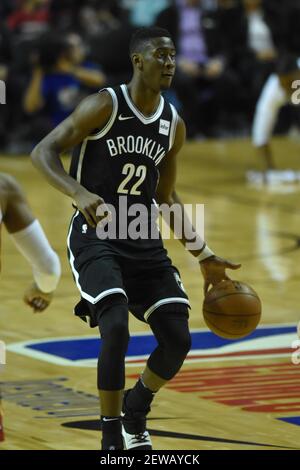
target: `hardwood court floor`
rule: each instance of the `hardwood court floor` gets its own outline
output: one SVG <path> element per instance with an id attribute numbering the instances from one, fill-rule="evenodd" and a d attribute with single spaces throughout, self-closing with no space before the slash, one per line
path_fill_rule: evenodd
<path id="1" fill-rule="evenodd" d="M 194 361 L 187 361 L 177 378 L 161 391 L 153 406 L 149 422 L 155 449 L 241 449 L 292 448 L 300 448 L 300 365 L 292 363 L 291 339 L 296 339 L 296 325 L 300 319 L 300 266 L 300 215 L 299 210 L 300 184 L 266 188 L 250 186 L 245 182 L 245 171 L 251 167 L 259 168 L 249 141 L 214 141 L 187 144 L 180 160 L 178 179 L 178 191 L 185 203 L 205 203 L 206 240 L 218 255 L 243 263 L 242 269 L 233 276 L 248 283 L 258 291 L 263 303 L 263 326 L 277 325 L 270 333 L 272 340 L 264 339 L 259 343 L 251 342 L 252 354 L 241 352 L 244 342 L 226 355 L 221 351 L 210 359 L 200 360 L 196 351 L 191 351 Z M 8 351 L 6 368 L 1 375 L 5 414 L 6 441 L 0 445 L 2 449 L 99 449 L 98 416 L 95 382 L 95 368 L 55 362 L 50 354 L 44 358 L 26 354 Z M 72 210 L 70 201 L 46 184 L 33 168 L 27 157 L 18 158 L 2 156 L 0 160 L 1 171 L 12 173 L 23 184 L 31 204 L 54 247 L 62 259 L 63 275 L 56 297 L 48 311 L 41 315 L 33 315 L 22 302 L 22 293 L 31 278 L 27 264 L 15 250 L 7 234 L 3 234 L 0 304 L 0 338 L 9 346 L 20 342 L 50 338 L 80 337 L 85 339 L 98 333 L 73 317 L 72 308 L 78 297 L 66 259 L 66 235 Z M 197 330 L 205 327 L 201 312 L 202 295 L 202 280 L 198 265 L 177 241 L 168 241 L 166 245 L 174 262 L 179 268 L 192 305 L 190 320 L 191 328 Z M 276 156 L 282 167 L 300 168 L 300 143 L 287 139 L 273 139 Z M 127 386 L 131 386 L 142 367 L 142 365 L 127 368 Z M 147 326 L 131 318 L 131 333 L 147 332 Z"/>

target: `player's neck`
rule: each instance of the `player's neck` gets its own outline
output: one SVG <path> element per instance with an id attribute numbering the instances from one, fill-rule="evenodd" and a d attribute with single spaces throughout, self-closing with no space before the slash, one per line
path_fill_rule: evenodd
<path id="1" fill-rule="evenodd" d="M 158 107 L 160 102 L 161 94 L 160 92 L 156 92 L 152 90 L 145 86 L 142 82 L 138 81 L 133 78 L 129 84 L 127 84 L 127 89 L 129 90 L 130 96 L 132 101 L 139 110 L 146 116 L 150 116 L 154 114 Z"/>

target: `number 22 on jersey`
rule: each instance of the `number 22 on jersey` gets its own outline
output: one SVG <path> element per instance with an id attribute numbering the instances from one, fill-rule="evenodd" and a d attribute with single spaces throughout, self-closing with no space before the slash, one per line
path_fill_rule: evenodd
<path id="1" fill-rule="evenodd" d="M 146 178 L 147 170 L 146 165 L 140 165 L 136 167 L 133 163 L 127 163 L 123 166 L 122 173 L 125 177 L 119 186 L 117 192 L 120 194 L 141 195 L 141 191 L 138 189 Z M 138 178 L 131 188 L 127 188 L 129 187 L 131 181 L 134 177 Z"/>

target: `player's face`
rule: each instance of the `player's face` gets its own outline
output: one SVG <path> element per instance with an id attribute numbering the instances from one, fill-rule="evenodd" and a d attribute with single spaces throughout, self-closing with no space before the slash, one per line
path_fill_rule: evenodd
<path id="1" fill-rule="evenodd" d="M 144 81 L 148 86 L 156 91 L 165 90 L 170 87 L 174 76 L 176 65 L 176 52 L 175 47 L 171 39 L 166 37 L 156 38 L 150 41 L 143 55 L 143 67 L 142 72 Z"/>

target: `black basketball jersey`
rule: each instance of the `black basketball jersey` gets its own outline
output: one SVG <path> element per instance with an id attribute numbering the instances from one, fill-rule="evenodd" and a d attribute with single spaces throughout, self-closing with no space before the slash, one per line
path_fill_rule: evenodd
<path id="1" fill-rule="evenodd" d="M 112 97 L 113 107 L 111 116 L 105 127 L 98 132 L 85 138 L 79 147 L 74 150 L 70 170 L 70 175 L 83 185 L 88 190 L 101 196 L 107 204 L 111 204 L 119 211 L 120 199 L 125 200 L 128 208 L 136 204 L 140 204 L 149 209 L 155 202 L 155 194 L 159 179 L 159 166 L 166 154 L 173 146 L 178 118 L 175 108 L 161 96 L 158 108 L 152 116 L 144 116 L 137 108 L 131 99 L 127 86 L 123 84 L 114 88 L 106 88 Z"/>

